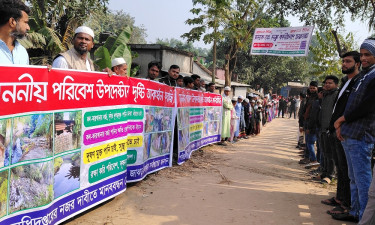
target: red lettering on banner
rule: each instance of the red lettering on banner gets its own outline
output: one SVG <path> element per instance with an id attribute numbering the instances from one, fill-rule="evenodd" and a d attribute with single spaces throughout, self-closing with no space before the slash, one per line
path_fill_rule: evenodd
<path id="1" fill-rule="evenodd" d="M 273 47 L 273 43 L 254 43 L 253 46 L 255 48 L 272 48 Z"/>

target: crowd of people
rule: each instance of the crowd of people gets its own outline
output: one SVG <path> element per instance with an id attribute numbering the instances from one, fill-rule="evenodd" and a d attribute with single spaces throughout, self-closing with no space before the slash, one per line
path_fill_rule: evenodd
<path id="1" fill-rule="evenodd" d="M 231 88 L 228 86 L 224 88 L 223 101 L 222 126 L 221 135 L 222 139 L 219 145 L 228 145 L 228 143 L 232 144 L 242 139 L 247 139 L 251 136 L 255 136 L 260 134 L 262 127 L 266 126 L 267 123 L 278 117 L 284 118 L 284 113 L 288 108 L 288 102 L 281 96 L 272 95 L 272 98 L 269 94 L 264 96 L 263 98 L 259 95 L 251 93 L 245 97 L 243 95 L 230 97 L 231 93 Z M 289 102 L 294 102 L 294 105 L 289 104 L 289 109 L 293 111 L 298 107 L 300 102 L 299 98 L 292 97 Z M 290 108 L 295 107 L 293 110 Z"/>
<path id="2" fill-rule="evenodd" d="M 342 72 L 344 76 L 339 87 L 339 78 L 335 76 L 326 76 L 321 88 L 316 80 L 311 82 L 306 95 L 301 94 L 301 104 L 298 114 L 300 135 L 297 147 L 301 149 L 302 158 L 299 163 L 305 165 L 305 169 L 313 169 L 308 172 L 312 175 L 312 179 L 329 184 L 335 176 L 337 180 L 337 189 L 335 197 L 321 201 L 321 203 L 333 206 L 332 210 L 327 211 L 333 219 L 347 221 L 358 222 L 362 225 L 375 224 L 375 182 L 372 178 L 372 155 L 374 150 L 375 134 L 375 40 L 367 38 L 360 47 L 360 52 L 354 51 L 345 53 L 342 57 Z"/>
<path id="3" fill-rule="evenodd" d="M 374 148 L 375 136 L 375 40 L 367 39 L 361 45 L 360 52 L 354 51 L 342 55 L 342 71 L 344 76 L 339 87 L 339 79 L 335 76 L 326 76 L 322 88 L 314 81 L 310 83 L 307 93 L 286 99 L 275 96 L 267 96 L 263 98 L 254 95 L 230 97 L 231 87 L 225 87 L 223 97 L 222 130 L 222 141 L 218 144 L 225 145 L 260 134 L 262 127 L 277 117 L 298 118 L 299 129 L 298 148 L 301 148 L 302 159 L 299 163 L 305 165 L 308 169 L 313 168 L 311 172 L 313 179 L 329 184 L 336 175 L 337 179 L 337 192 L 335 197 L 329 199 L 321 200 L 323 204 L 331 205 L 335 207 L 327 212 L 335 219 L 355 221 L 362 225 L 375 224 L 375 182 L 372 176 L 371 156 Z M 5 65 L 17 64 L 24 65 L 29 65 L 29 57 L 27 51 L 17 40 L 25 37 L 30 28 L 28 24 L 30 9 L 21 0 L 1 0 L 0 5 L 0 64 Z M 81 26 L 76 29 L 72 42 L 73 47 L 67 51 L 59 54 L 52 63 L 52 67 L 88 71 L 97 70 L 88 54 L 94 45 L 94 33 L 89 27 Z M 161 67 L 160 62 L 153 61 L 148 64 L 146 79 L 154 80 L 172 86 L 202 91 L 215 92 L 215 83 L 206 84 L 197 74 L 183 77 L 180 73 L 180 68 L 176 65 L 171 65 L 166 76 L 159 78 Z M 112 67 L 104 70 L 110 75 L 114 73 L 121 76 L 127 76 L 127 62 L 122 58 L 112 59 Z"/>

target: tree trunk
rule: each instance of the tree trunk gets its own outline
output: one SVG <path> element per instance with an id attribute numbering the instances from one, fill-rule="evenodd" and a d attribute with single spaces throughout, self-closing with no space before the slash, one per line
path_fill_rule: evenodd
<path id="1" fill-rule="evenodd" d="M 213 45 L 213 59 L 212 74 L 212 83 L 215 83 L 216 67 L 217 51 L 216 53 L 217 49 L 217 42 L 215 38 Z M 216 33 L 216 30 L 215 31 Z"/>
<path id="2" fill-rule="evenodd" d="M 231 79 L 229 71 L 229 63 L 230 65 L 229 55 L 226 55 L 225 64 L 225 86 L 231 86 Z"/>

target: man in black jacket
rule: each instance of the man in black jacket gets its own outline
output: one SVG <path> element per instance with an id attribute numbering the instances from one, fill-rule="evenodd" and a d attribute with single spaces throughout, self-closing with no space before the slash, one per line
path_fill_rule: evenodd
<path id="1" fill-rule="evenodd" d="M 353 51 L 347 53 L 342 56 L 342 72 L 347 75 L 342 78 L 340 87 L 334 104 L 333 113 L 330 121 L 329 132 L 329 141 L 331 145 L 333 152 L 333 157 L 337 171 L 337 191 L 336 196 L 337 197 L 321 201 L 324 204 L 340 206 L 333 210 L 328 211 L 329 214 L 344 212 L 349 209 L 351 204 L 350 187 L 350 180 L 348 176 L 348 169 L 346 157 L 345 153 L 340 140 L 337 138 L 336 133 L 334 126 L 334 122 L 343 115 L 350 94 L 355 83 L 359 79 L 360 55 L 357 51 Z"/>
<path id="2" fill-rule="evenodd" d="M 312 106 L 316 105 L 316 103 L 318 100 L 318 83 L 315 81 L 311 81 L 309 87 L 309 95 L 307 99 L 306 104 L 303 110 L 304 124 L 304 128 L 306 139 L 306 148 L 308 152 L 308 158 L 303 159 L 298 163 L 303 164 L 307 164 L 311 163 L 311 165 L 318 165 L 314 146 L 317 139 L 317 119 L 318 115 L 316 110 L 313 110 L 317 108 Z"/>
<path id="3" fill-rule="evenodd" d="M 159 80 L 159 82 L 166 84 L 166 85 L 175 87 L 178 86 L 177 83 L 177 79 L 179 78 L 180 68 L 178 65 L 171 65 L 169 70 L 168 71 L 168 75 L 167 75 Z"/>

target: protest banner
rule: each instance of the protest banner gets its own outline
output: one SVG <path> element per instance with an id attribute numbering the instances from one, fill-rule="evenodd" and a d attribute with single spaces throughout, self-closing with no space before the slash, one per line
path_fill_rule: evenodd
<path id="1" fill-rule="evenodd" d="M 152 81 L 116 76 L 109 77 L 102 73 L 54 69 L 49 71 L 44 67 L 0 66 L 0 141 L 0 224 L 54 224 L 59 223 L 107 200 L 125 191 L 127 182 L 144 178 L 147 174 L 171 165 L 171 151 L 173 144 L 173 117 L 175 109 L 175 92 L 173 88 Z"/>
<path id="2" fill-rule="evenodd" d="M 284 56 L 307 56 L 308 54 L 310 42 L 314 27 L 312 26 L 307 26 L 305 27 L 293 27 L 271 28 L 256 28 L 253 36 L 253 40 L 251 48 L 251 55 L 261 55 Z"/>
<path id="3" fill-rule="evenodd" d="M 178 164 L 181 164 L 190 158 L 192 152 L 206 145 L 219 142 L 221 138 L 221 125 L 222 103 L 222 97 L 219 95 L 206 92 L 205 93 L 198 91 L 176 88 L 176 98 L 178 110 L 177 115 L 178 141 Z"/>

